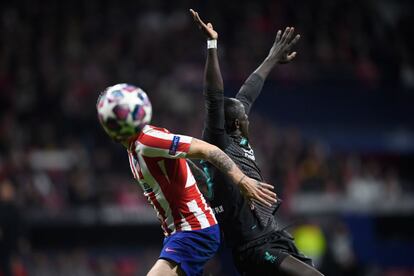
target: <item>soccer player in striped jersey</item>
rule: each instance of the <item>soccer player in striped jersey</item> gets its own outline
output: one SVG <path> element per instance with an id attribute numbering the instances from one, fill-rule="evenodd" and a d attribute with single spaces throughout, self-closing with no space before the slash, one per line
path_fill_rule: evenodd
<path id="1" fill-rule="evenodd" d="M 127 149 L 130 165 L 133 175 L 143 190 L 144 194 L 155 209 L 165 235 L 163 246 L 160 256 L 147 275 L 202 275 L 204 265 L 217 251 L 220 241 L 220 231 L 214 214 L 197 187 L 196 182 L 185 158 L 204 159 L 212 164 L 229 177 L 243 192 L 247 197 L 256 199 L 270 206 L 276 199 L 276 195 L 271 191 L 273 187 L 269 184 L 265 184 L 244 175 L 231 159 L 218 147 L 188 136 L 174 134 L 165 129 L 149 125 L 151 117 L 151 106 L 147 95 L 139 88 L 124 84 L 118 84 L 107 89 L 98 97 L 97 109 L 100 122 L 107 134 L 116 141 L 122 144 Z"/>
<path id="2" fill-rule="evenodd" d="M 322 275 L 312 267 L 312 261 L 298 251 L 290 234 L 283 230 L 278 229 L 274 216 L 279 204 L 274 204 L 270 207 L 254 200 L 250 201 L 240 196 L 238 189 L 231 182 L 226 181 L 226 177 L 212 168 L 208 163 L 204 163 L 204 170 L 208 173 L 209 199 L 224 234 L 225 243 L 232 248 L 235 265 L 242 275 Z M 190 10 L 195 22 L 207 37 L 207 57 L 205 71 L 204 93 L 206 104 L 206 114 L 203 135 L 204 140 L 216 145 L 229 155 L 245 174 L 259 181 L 264 181 L 248 139 L 248 116 L 251 106 L 260 93 L 265 79 L 276 64 L 289 62 L 296 56 L 296 52 L 290 53 L 292 46 L 296 44 L 300 37 L 299 35 L 294 36 L 294 28 L 286 28 L 285 32 L 278 31 L 275 41 L 268 55 L 261 65 L 253 72 L 245 82 L 235 98 L 225 98 L 222 78 L 218 61 L 217 48 L 218 33 L 214 30 L 211 23 L 205 24 L 194 10 Z"/>

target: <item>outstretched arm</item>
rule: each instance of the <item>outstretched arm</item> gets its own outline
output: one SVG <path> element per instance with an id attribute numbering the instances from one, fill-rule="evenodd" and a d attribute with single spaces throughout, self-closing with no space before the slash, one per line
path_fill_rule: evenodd
<path id="1" fill-rule="evenodd" d="M 206 113 L 205 118 L 205 123 L 203 135 L 203 139 L 216 145 L 224 149 L 226 145 L 225 131 L 224 127 L 225 123 L 224 110 L 224 92 L 223 81 L 220 69 L 217 50 L 217 45 L 218 33 L 213 28 L 212 23 L 204 23 L 200 18 L 198 13 L 191 9 L 190 12 L 196 25 L 203 32 L 207 39 L 207 54 L 204 75 L 204 93 Z"/>
<path id="2" fill-rule="evenodd" d="M 272 69 L 278 64 L 288 63 L 294 59 L 296 55 L 296 52 L 290 53 L 292 47 L 297 43 L 300 38 L 300 34 L 293 37 L 294 31 L 294 27 L 287 27 L 282 35 L 281 29 L 278 31 L 273 45 L 264 61 L 259 66 L 248 78 L 243 85 L 236 96 L 244 105 L 246 114 L 249 114 L 252 105 L 261 92 L 264 82 Z"/>
<path id="3" fill-rule="evenodd" d="M 221 150 L 217 147 L 201 140 L 193 138 L 189 150 L 187 154 L 187 158 L 203 159 L 209 162 L 226 175 L 238 186 L 245 196 L 251 199 L 255 199 L 264 204 L 270 206 L 276 202 L 276 194 L 272 192 L 273 186 L 269 184 L 262 183 L 245 175 L 229 157 Z"/>

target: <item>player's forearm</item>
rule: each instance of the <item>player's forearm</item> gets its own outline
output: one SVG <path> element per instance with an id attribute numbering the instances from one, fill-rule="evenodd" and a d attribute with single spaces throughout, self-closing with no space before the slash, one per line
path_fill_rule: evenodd
<path id="1" fill-rule="evenodd" d="M 211 48 L 207 50 L 207 55 L 204 74 L 204 87 L 205 93 L 212 92 L 223 92 L 224 90 L 223 81 L 220 69 L 218 57 L 217 48 Z"/>
<path id="2" fill-rule="evenodd" d="M 210 162 L 212 164 L 223 173 L 227 175 L 235 184 L 240 184 L 241 181 L 246 177 L 243 172 L 239 169 L 232 159 L 228 156 L 220 149 L 217 146 L 216 148 L 209 150 L 206 156 L 206 160 Z"/>
<path id="3" fill-rule="evenodd" d="M 273 186 L 269 184 L 259 182 L 246 176 L 237 166 L 232 159 L 216 146 L 210 144 L 200 140 L 193 138 L 189 149 L 187 153 L 187 158 L 194 158 L 203 159 L 209 162 L 226 175 L 238 186 L 243 194 L 248 197 L 259 201 L 269 206 L 276 202 L 276 195 L 273 191 Z"/>
<path id="4" fill-rule="evenodd" d="M 198 139 L 193 138 L 189 151 L 186 158 L 201 159 L 205 160 L 209 162 L 223 173 L 227 175 L 234 183 L 240 184 L 240 180 L 245 176 L 230 157 L 229 157 L 220 149 L 218 147 Z"/>

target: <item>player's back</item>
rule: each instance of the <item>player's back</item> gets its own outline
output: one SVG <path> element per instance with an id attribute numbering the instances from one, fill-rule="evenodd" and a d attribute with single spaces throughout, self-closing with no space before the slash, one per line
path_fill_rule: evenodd
<path id="1" fill-rule="evenodd" d="M 135 179 L 137 180 L 144 192 L 144 194 L 157 212 L 157 215 L 161 222 L 162 227 L 166 235 L 172 234 L 177 231 L 185 231 L 203 229 L 211 226 L 217 224 L 216 220 L 211 209 L 200 192 L 192 173 L 185 159 L 191 143 L 191 137 L 172 134 L 168 130 L 147 125 L 139 136 L 130 146 L 128 152 L 131 169 Z"/>

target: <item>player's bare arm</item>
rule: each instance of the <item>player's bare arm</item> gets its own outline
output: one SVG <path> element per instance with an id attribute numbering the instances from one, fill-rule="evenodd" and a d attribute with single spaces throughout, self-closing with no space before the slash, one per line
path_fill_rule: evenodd
<path id="1" fill-rule="evenodd" d="M 202 30 L 209 40 L 217 40 L 218 38 L 218 34 L 213 28 L 212 24 L 210 23 L 204 23 L 197 12 L 192 9 L 190 9 L 190 12 L 192 16 L 194 21 L 197 25 L 200 30 Z"/>
<path id="2" fill-rule="evenodd" d="M 217 48 L 213 44 L 208 47 L 207 57 L 205 66 L 204 75 L 204 90 L 207 92 L 224 92 L 224 87 L 218 59 Z M 205 35 L 208 41 L 217 41 L 218 37 L 218 33 L 214 29 L 212 23 L 204 23 L 200 17 L 198 13 L 191 9 L 189 9 L 195 23 L 198 27 Z"/>
<path id="3" fill-rule="evenodd" d="M 276 202 L 276 195 L 273 191 L 273 186 L 269 184 L 263 183 L 246 176 L 228 156 L 221 150 L 215 146 L 198 139 L 193 138 L 187 156 L 189 158 L 203 159 L 213 164 L 218 169 L 229 177 L 232 181 L 238 185 L 245 196 L 251 199 L 255 199 L 264 204 L 270 206 Z"/>
<path id="4" fill-rule="evenodd" d="M 287 27 L 282 34 L 281 29 L 277 32 L 274 43 L 267 56 L 260 66 L 254 72 L 264 79 L 266 79 L 271 70 L 273 69 L 276 64 L 283 64 L 291 62 L 295 58 L 297 54 L 295 51 L 291 51 L 294 45 L 296 45 L 300 38 L 300 34 L 294 35 L 295 27 Z"/>

